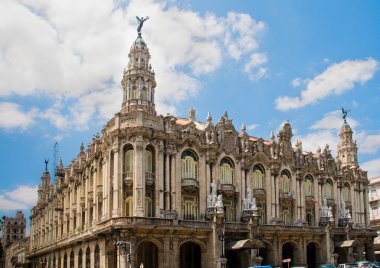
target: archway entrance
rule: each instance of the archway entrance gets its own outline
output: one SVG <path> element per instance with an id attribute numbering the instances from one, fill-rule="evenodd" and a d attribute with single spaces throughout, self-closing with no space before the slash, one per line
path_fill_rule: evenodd
<path id="1" fill-rule="evenodd" d="M 307 262 L 308 268 L 316 268 L 317 266 L 317 249 L 314 243 L 309 243 L 307 246 Z"/>
<path id="2" fill-rule="evenodd" d="M 137 260 L 137 267 L 139 267 L 142 263 L 144 266 L 144 268 L 158 268 L 158 249 L 156 245 L 152 242 L 142 242 L 139 246 Z"/>
<path id="3" fill-rule="evenodd" d="M 249 266 L 249 258 L 250 260 L 249 250 L 228 250 L 226 253 L 226 257 L 228 260 L 227 264 L 227 268 L 245 268 Z"/>
<path id="4" fill-rule="evenodd" d="M 194 243 L 190 242 L 187 242 L 180 246 L 180 267 L 183 268 L 201 268 L 201 250 L 200 246 Z"/>
<path id="5" fill-rule="evenodd" d="M 289 264 L 289 267 L 293 265 L 294 263 L 294 246 L 290 243 L 288 242 L 284 244 L 282 248 L 282 260 L 289 259 L 291 260 Z M 283 263 L 283 267 L 286 268 L 288 267 L 288 263 Z"/>
<path id="6" fill-rule="evenodd" d="M 111 242 L 109 242 L 106 251 L 107 256 L 106 254 L 107 267 L 110 268 L 116 268 L 117 266 L 117 249 L 115 245 Z M 80 252 L 80 255 L 79 254 L 78 259 L 80 256 L 80 261 L 82 262 L 82 258 L 83 258 L 82 254 L 84 253 Z"/>

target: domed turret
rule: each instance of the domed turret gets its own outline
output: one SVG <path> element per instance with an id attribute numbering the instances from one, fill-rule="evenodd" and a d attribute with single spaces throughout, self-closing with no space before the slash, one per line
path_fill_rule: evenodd
<path id="1" fill-rule="evenodd" d="M 126 112 L 143 111 L 151 114 L 156 115 L 154 100 L 155 87 L 156 87 L 155 75 L 150 64 L 150 55 L 148 47 L 141 35 L 141 28 L 143 23 L 148 17 L 146 19 L 138 18 L 139 23 L 138 30 L 138 35 L 131 48 L 128 56 L 129 58 L 128 70 L 124 70 L 123 78 L 121 82 L 123 89 L 123 100 L 121 112 Z"/>
<path id="2" fill-rule="evenodd" d="M 342 108 L 342 110 L 344 122 L 340 130 L 340 139 L 339 143 L 337 147 L 337 160 L 339 160 L 341 164 L 341 167 L 349 166 L 350 167 L 356 167 L 358 166 L 357 155 L 357 147 L 356 142 L 353 141 L 353 132 L 349 124 L 348 124 L 346 119 L 348 111 Z"/>

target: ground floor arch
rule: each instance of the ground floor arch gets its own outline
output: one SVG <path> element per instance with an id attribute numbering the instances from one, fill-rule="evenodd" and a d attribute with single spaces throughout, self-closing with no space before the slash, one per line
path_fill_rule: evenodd
<path id="1" fill-rule="evenodd" d="M 296 262 L 295 257 L 295 247 L 292 242 L 287 242 L 283 244 L 282 249 L 282 260 L 289 259 L 290 261 L 289 266 L 288 265 L 288 263 L 283 263 L 283 267 L 285 268 L 291 266 Z"/>
<path id="2" fill-rule="evenodd" d="M 193 242 L 186 242 L 180 246 L 180 267 L 185 268 L 201 268 L 201 247 L 197 244 Z"/>
<path id="3" fill-rule="evenodd" d="M 307 262 L 308 268 L 316 268 L 317 266 L 318 261 L 317 250 L 317 246 L 315 243 L 311 242 L 310 244 L 309 242 L 306 249 L 307 253 L 306 251 Z"/>
<path id="4" fill-rule="evenodd" d="M 156 245 L 153 242 L 149 241 L 145 241 L 141 243 L 140 243 L 138 247 L 137 256 L 137 264 L 138 268 L 142 263 L 144 266 L 144 268 L 158 268 L 158 249 Z"/>

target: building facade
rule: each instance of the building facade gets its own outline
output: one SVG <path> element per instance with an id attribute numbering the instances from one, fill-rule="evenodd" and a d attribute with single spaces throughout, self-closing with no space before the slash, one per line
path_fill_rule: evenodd
<path id="1" fill-rule="evenodd" d="M 292 265 L 308 265 L 312 268 L 327 262 L 343 262 L 373 258 L 373 239 L 376 234 L 369 226 L 367 189 L 368 185 L 367 173 L 359 168 L 357 157 L 357 146 L 352 137 L 353 132 L 344 116 L 336 160 L 332 156 L 328 146 L 315 152 L 304 152 L 301 141 L 292 142 L 292 128 L 288 121 L 276 137 L 272 132 L 268 140 L 249 136 L 244 125 L 238 132 L 226 112 L 215 124 L 209 113 L 204 123 L 197 120 L 195 109 L 190 109 L 188 118 L 157 115 L 155 108 L 155 75 L 150 63 L 149 49 L 140 33 L 130 49 L 128 67 L 124 71 L 122 80 L 123 94 L 121 110 L 102 128 L 102 135 L 96 134 L 86 148 L 82 145 L 76 158 L 65 168 L 61 161 L 56 171 L 56 181 L 52 181 L 47 170 L 42 174 L 38 201 L 31 213 L 30 246 L 28 257 L 35 267 L 138 267 L 142 264 L 146 267 L 245 267 L 259 263 L 281 266 L 284 259 L 289 259 Z"/>
<path id="2" fill-rule="evenodd" d="M 378 235 L 374 240 L 375 257 L 377 261 L 380 261 L 380 207 L 380 177 L 376 177 L 371 179 L 370 180 L 370 181 L 368 189 L 370 209 L 370 224 L 372 228 L 376 230 Z"/>
<path id="3" fill-rule="evenodd" d="M 5 247 L 6 246 L 10 244 L 14 241 L 19 240 L 25 238 L 26 230 L 26 219 L 23 214 L 22 211 L 17 211 L 15 217 L 5 217 L 3 224 L 3 232 L 2 243 Z"/>

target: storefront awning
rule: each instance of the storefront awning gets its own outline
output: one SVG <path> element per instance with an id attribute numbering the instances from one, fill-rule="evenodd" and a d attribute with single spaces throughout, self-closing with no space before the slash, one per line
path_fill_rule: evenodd
<path id="1" fill-rule="evenodd" d="M 233 241 L 226 244 L 226 249 L 234 250 L 245 249 L 254 249 L 265 248 L 265 246 L 263 242 L 259 240 L 255 239 L 244 239 L 246 240 Z"/>
<path id="2" fill-rule="evenodd" d="M 337 247 L 345 248 L 350 247 L 352 247 L 355 241 L 356 240 L 344 240 L 346 241 L 342 241 L 337 243 Z"/>

